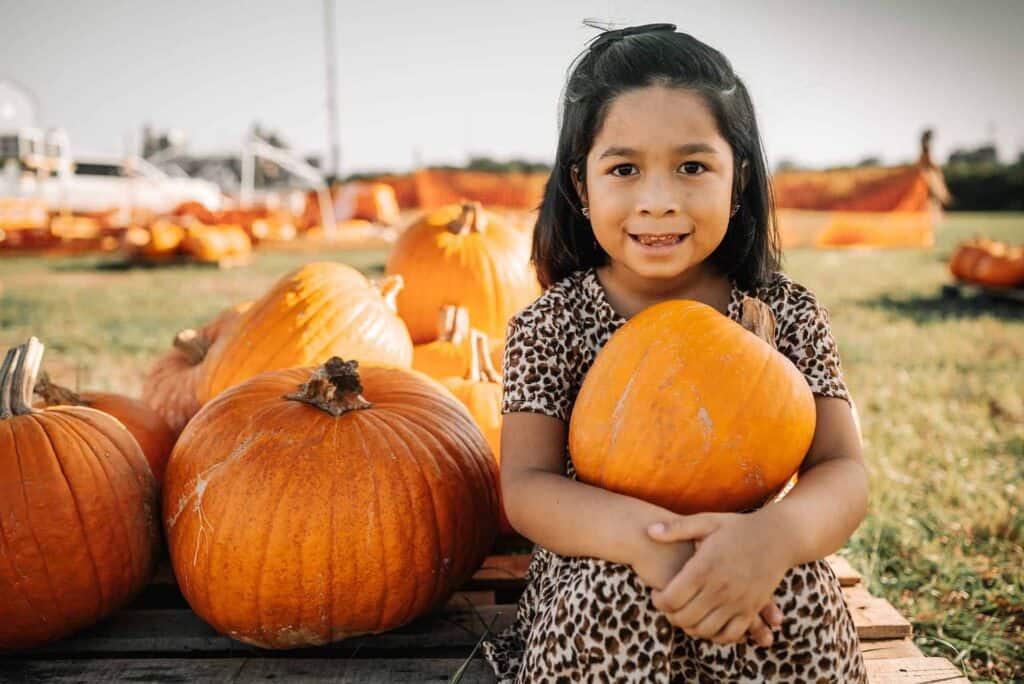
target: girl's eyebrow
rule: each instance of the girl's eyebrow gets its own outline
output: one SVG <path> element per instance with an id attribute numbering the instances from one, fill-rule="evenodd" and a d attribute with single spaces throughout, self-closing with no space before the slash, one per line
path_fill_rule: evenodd
<path id="1" fill-rule="evenodd" d="M 714 154 L 717 152 L 710 144 L 702 143 L 689 143 L 675 147 L 673 151 L 678 154 L 684 155 L 693 154 Z M 616 156 L 626 157 L 635 156 L 639 153 L 632 148 L 617 146 L 613 146 L 606 149 L 598 158 L 599 160 L 607 157 Z"/>

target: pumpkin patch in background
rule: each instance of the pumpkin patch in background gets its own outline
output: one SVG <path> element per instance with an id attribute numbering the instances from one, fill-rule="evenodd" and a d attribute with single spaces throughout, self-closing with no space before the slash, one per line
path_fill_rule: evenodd
<path id="1" fill-rule="evenodd" d="M 142 399 L 162 417 L 176 437 L 201 406 L 196 396 L 196 385 L 201 371 L 200 367 L 211 345 L 246 311 L 251 307 L 252 302 L 245 302 L 226 309 L 198 330 L 186 329 L 179 332 L 174 339 L 172 348 L 155 361 L 144 379 L 142 389 Z"/>
<path id="2" fill-rule="evenodd" d="M 0 444 L 0 520 L 4 521 L 0 557 L 0 652 L 30 648 L 57 640 L 101 620 L 126 604 L 147 582 L 154 568 L 158 546 L 157 483 L 136 440 L 115 417 L 89 407 L 66 406 L 41 410 L 31 408 L 31 396 L 44 348 L 34 337 L 26 344 L 8 351 L 0 372 Z"/>
<path id="3" fill-rule="evenodd" d="M 167 461 L 175 443 L 175 435 L 160 415 L 141 400 L 119 394 L 106 392 L 76 392 L 51 382 L 46 372 L 40 374 L 33 391 L 41 398 L 42 408 L 51 408 L 57 406 L 82 406 L 92 408 L 112 416 L 123 424 L 139 444 L 154 476 L 158 489 L 162 483 Z"/>
<path id="4" fill-rule="evenodd" d="M 203 404 L 228 388 L 263 371 L 307 366 L 323 362 L 334 355 L 346 355 L 370 363 L 409 367 L 412 361 L 413 345 L 405 326 L 394 310 L 394 298 L 403 287 L 402 277 L 387 277 L 375 285 L 354 268 L 334 262 L 317 262 L 305 265 L 284 276 L 231 326 L 230 331 L 218 338 L 211 347 L 202 365 L 196 388 L 197 399 Z"/>
<path id="5" fill-rule="evenodd" d="M 363 366 L 333 358 L 318 368 L 296 368 L 262 373 L 224 392 L 198 412 L 180 436 L 167 471 L 163 513 L 171 559 L 181 589 L 194 611 L 224 635 L 266 648 L 289 648 L 319 644 L 398 627 L 441 605 L 479 566 L 495 538 L 498 515 L 495 465 L 484 438 L 463 406 L 428 376 L 405 368 Z"/>
<path id="6" fill-rule="evenodd" d="M 799 370 L 765 340 L 774 340 L 774 320 L 764 303 L 748 297 L 744 302 L 744 324 L 759 332 L 755 335 L 703 303 L 673 300 L 650 307 L 632 318 L 608 340 L 585 377 L 570 420 L 568 449 L 580 480 L 613 491 L 641 498 L 681 514 L 740 511 L 756 507 L 771 499 L 797 471 L 813 439 L 816 415 L 813 394 Z"/>
<path id="7" fill-rule="evenodd" d="M 451 305 L 442 306 L 438 314 L 437 337 L 434 341 L 414 346 L 412 367 L 436 379 L 452 376 L 463 376 L 469 368 L 472 353 L 471 344 L 469 314 L 467 308 Z"/>
<path id="8" fill-rule="evenodd" d="M 508 319 L 540 295 L 540 288 L 529 260 L 529 236 L 496 220 L 478 203 L 466 203 L 461 205 L 450 205 L 429 213 L 406 230 L 396 242 L 387 259 L 386 273 L 403 275 L 405 287 L 397 298 L 399 314 L 406 323 L 414 343 L 420 344 L 432 341 L 437 335 L 437 311 L 446 304 L 466 307 L 473 326 L 494 338 L 504 338 Z"/>

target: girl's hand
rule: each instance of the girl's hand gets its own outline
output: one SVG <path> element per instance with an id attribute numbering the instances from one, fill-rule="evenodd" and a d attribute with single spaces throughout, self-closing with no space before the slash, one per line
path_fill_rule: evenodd
<path id="1" fill-rule="evenodd" d="M 752 625 L 756 626 L 771 603 L 774 592 L 789 567 L 785 541 L 756 514 L 705 513 L 671 518 L 664 523 L 651 525 L 648 530 L 652 539 L 672 546 L 689 539 L 695 542 L 696 551 L 692 558 L 665 587 L 651 592 L 654 605 L 668 616 L 670 622 L 691 636 L 722 644 L 738 642 Z"/>
<path id="2" fill-rule="evenodd" d="M 658 541 L 645 544 L 639 556 L 631 565 L 641 581 L 657 593 L 665 588 L 695 553 L 695 543 L 687 540 L 672 542 Z M 749 633 L 757 644 L 767 648 L 773 643 L 772 629 L 781 625 L 782 612 L 770 599 L 734 641 L 740 641 L 744 633 Z"/>

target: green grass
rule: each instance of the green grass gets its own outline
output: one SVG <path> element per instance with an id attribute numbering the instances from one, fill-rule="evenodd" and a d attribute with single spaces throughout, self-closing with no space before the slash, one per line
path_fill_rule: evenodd
<path id="1" fill-rule="evenodd" d="M 949 280 L 946 262 L 955 243 L 976 233 L 1024 244 L 1024 214 L 948 214 L 939 231 L 936 249 L 896 251 L 795 251 L 786 255 L 785 271 L 814 291 L 830 311 L 850 389 L 861 411 L 871 482 L 870 512 L 844 552 L 864 575 L 870 592 L 887 598 L 913 622 L 917 643 L 927 653 L 950 658 L 974 681 L 1024 681 L 1024 433 L 1024 305 L 977 298 L 943 299 L 940 287 Z M 260 254 L 250 267 L 224 271 L 198 267 L 116 269 L 101 258 L 0 259 L 0 347 L 6 348 L 34 334 L 48 346 L 44 365 L 58 382 L 93 389 L 114 389 L 137 395 L 146 369 L 180 328 L 196 325 L 231 303 L 256 297 L 288 269 L 315 259 L 341 259 L 375 275 L 382 271 L 384 251 L 316 254 Z"/>

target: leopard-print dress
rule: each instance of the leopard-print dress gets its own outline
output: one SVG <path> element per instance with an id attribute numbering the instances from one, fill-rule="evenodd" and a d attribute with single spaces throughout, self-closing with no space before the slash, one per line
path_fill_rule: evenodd
<path id="1" fill-rule="evenodd" d="M 520 599 L 514 624 L 483 644 L 483 652 L 501 683 L 582 682 L 867 682 L 866 672 L 852 618 L 843 600 L 837 578 L 826 561 L 816 561 L 789 569 L 773 596 L 785 618 L 772 646 L 764 649 L 750 640 L 725 646 L 686 635 L 653 606 L 648 589 L 629 567 L 595 558 L 561 556 L 537 546 L 527 573 L 527 588 Z M 505 353 L 503 412 L 538 412 L 567 421 L 583 378 L 602 346 L 626 320 L 613 310 L 593 269 L 577 272 L 557 283 L 510 321 Z M 850 400 L 841 375 L 840 362 L 826 310 L 819 306 L 812 292 L 778 273 L 770 283 L 752 292 L 743 292 L 733 283 L 728 308 L 728 317 L 738 322 L 744 293 L 765 301 L 776 316 L 776 346 L 802 371 L 815 394 Z M 566 475 L 576 477 L 566 452 Z"/>

